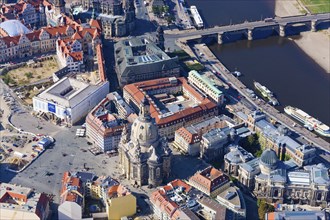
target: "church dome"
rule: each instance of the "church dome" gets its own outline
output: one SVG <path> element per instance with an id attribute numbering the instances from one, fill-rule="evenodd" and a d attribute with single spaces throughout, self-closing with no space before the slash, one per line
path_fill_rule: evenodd
<path id="1" fill-rule="evenodd" d="M 272 149 L 268 149 L 264 151 L 261 156 L 260 160 L 262 164 L 268 167 L 276 167 L 278 160 L 277 156 L 275 152 L 276 151 L 270 150 Z"/>
<path id="2" fill-rule="evenodd" d="M 152 121 L 143 121 L 139 119 L 141 118 L 137 118 L 134 122 L 132 126 L 131 139 L 132 140 L 136 142 L 138 142 L 143 146 L 147 145 L 151 145 L 153 143 L 158 140 L 158 129 L 154 122 Z"/>
<path id="3" fill-rule="evenodd" d="M 26 34 L 31 32 L 31 30 L 30 30 L 19 21 L 17 20 L 7 20 L 7 21 L 0 23 L 0 28 L 4 30 L 10 37 L 17 36 L 22 34 Z"/>
<path id="4" fill-rule="evenodd" d="M 148 147 L 154 143 L 159 140 L 158 129 L 157 125 L 156 124 L 152 118 L 151 118 L 149 110 L 150 106 L 149 105 L 149 101 L 145 98 L 144 98 L 141 103 L 139 116 L 134 122 L 132 125 L 131 132 L 131 140 L 134 142 L 138 142 L 141 146 L 146 147 Z"/>

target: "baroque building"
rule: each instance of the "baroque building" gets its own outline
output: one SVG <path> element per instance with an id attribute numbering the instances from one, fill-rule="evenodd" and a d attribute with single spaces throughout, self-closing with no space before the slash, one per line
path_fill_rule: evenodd
<path id="1" fill-rule="evenodd" d="M 135 21 L 136 19 L 134 1 L 132 0 L 84 0 L 80 2 L 84 10 L 92 10 L 92 18 L 96 18 L 100 20 L 102 24 L 102 31 L 105 38 L 114 37 L 119 37 L 131 34 L 135 27 Z"/>
<path id="2" fill-rule="evenodd" d="M 232 149 L 225 157 L 225 172 L 237 178 L 241 185 L 253 191 L 256 197 L 264 199 L 269 202 L 308 204 L 314 206 L 324 205 L 329 199 L 329 190 L 330 184 L 328 170 L 323 164 L 317 164 L 306 166 L 302 168 L 298 168 L 293 159 L 283 162 L 279 160 L 274 150 L 270 149 L 266 149 L 262 154 L 260 158 L 249 159 L 248 161 L 242 157 L 245 152 L 238 148 L 236 149 Z M 234 167 L 239 166 L 238 170 Z"/>
<path id="3" fill-rule="evenodd" d="M 19 0 L 21 1 L 17 1 L 17 3 L 13 4 L 8 4 L 4 2 L 1 2 L 0 9 L 0 13 L 1 21 L 11 20 L 14 19 L 18 20 L 28 27 L 33 28 L 41 27 L 45 25 L 46 25 L 46 20 L 45 7 L 49 7 L 52 5 L 46 0 Z"/>
<path id="4" fill-rule="evenodd" d="M 141 186 L 142 185 L 158 186 L 162 183 L 164 179 L 169 177 L 171 170 L 171 157 L 172 153 L 165 138 L 159 136 L 157 125 L 150 114 L 150 105 L 148 99 L 145 97 L 141 103 L 139 116 L 133 123 L 129 132 L 124 128 L 119 146 L 119 155 L 121 168 L 123 173 L 133 184 Z"/>

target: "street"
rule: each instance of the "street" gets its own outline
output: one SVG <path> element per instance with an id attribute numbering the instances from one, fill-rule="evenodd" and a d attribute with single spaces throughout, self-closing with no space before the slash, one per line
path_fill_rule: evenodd
<path id="1" fill-rule="evenodd" d="M 224 79 L 225 83 L 230 84 L 235 89 L 243 96 L 244 96 L 247 101 L 257 109 L 261 110 L 268 116 L 281 124 L 285 125 L 291 130 L 304 137 L 304 139 L 308 141 L 323 150 L 329 152 L 330 150 L 330 144 L 305 128 L 301 126 L 294 126 L 296 123 L 292 119 L 285 115 L 279 112 L 279 111 L 262 100 L 254 100 L 250 97 L 246 90 L 246 88 L 244 84 L 232 74 L 230 72 L 214 55 L 209 49 L 206 45 L 199 46 L 199 51 L 202 51 L 203 57 L 198 53 L 194 53 L 198 56 L 200 56 L 199 59 L 204 59 L 211 63 L 211 67 L 214 72 L 220 73 L 222 78 Z"/>

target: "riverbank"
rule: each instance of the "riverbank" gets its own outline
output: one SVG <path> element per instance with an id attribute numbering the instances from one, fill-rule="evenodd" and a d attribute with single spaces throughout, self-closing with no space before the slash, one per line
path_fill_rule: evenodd
<path id="1" fill-rule="evenodd" d="M 313 32 L 302 32 L 300 35 L 301 37 L 297 39 L 294 39 L 294 42 L 310 57 L 328 73 L 330 73 L 330 54 L 329 50 L 330 46 L 330 33 L 328 29 L 323 31 Z M 307 9 L 299 0 L 289 0 L 285 1 L 281 0 L 276 0 L 275 8 L 275 12 L 276 16 L 282 17 L 291 16 L 301 15 L 305 13 Z"/>
<path id="2" fill-rule="evenodd" d="M 330 44 L 330 31 L 328 30 L 322 30 L 324 31 L 312 32 L 302 32 L 300 35 L 303 37 L 294 40 L 295 43 L 309 56 L 317 63 L 328 73 L 330 73 L 330 50 L 329 52 Z"/>
<path id="3" fill-rule="evenodd" d="M 280 0 L 276 0 L 275 3 L 275 15 L 279 17 L 283 17 L 300 15 L 305 14 L 306 10 L 305 12 L 304 6 L 300 4 L 297 0 L 285 0 L 287 1 Z"/>

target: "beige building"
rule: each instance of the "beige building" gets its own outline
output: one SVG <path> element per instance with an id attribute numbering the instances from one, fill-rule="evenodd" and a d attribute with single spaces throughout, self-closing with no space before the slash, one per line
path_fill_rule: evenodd
<path id="1" fill-rule="evenodd" d="M 87 115 L 86 120 L 86 135 L 91 142 L 96 146 L 101 149 L 101 151 L 105 152 L 117 149 L 121 136 L 122 131 L 126 123 L 124 122 L 132 111 L 128 105 L 121 99 L 118 93 L 114 92 L 115 93 L 110 93 Z M 116 107 L 118 114 L 113 111 L 111 111 Z M 119 100 L 121 104 L 118 103 Z"/>
<path id="2" fill-rule="evenodd" d="M 202 91 L 212 100 L 219 105 L 222 105 L 224 100 L 224 96 L 223 92 L 216 87 L 214 83 L 209 80 L 207 76 L 201 75 L 201 74 L 194 70 L 193 70 L 189 72 L 188 81 L 190 83 L 195 86 Z"/>
<path id="3" fill-rule="evenodd" d="M 0 219 L 4 220 L 7 219 L 35 220 L 44 220 L 48 219 L 49 215 L 49 199 L 46 194 L 36 192 L 30 188 L 4 183 L 0 183 Z"/>
<path id="4" fill-rule="evenodd" d="M 211 166 L 208 167 L 201 171 L 196 172 L 193 176 L 189 178 L 189 184 L 207 195 L 213 198 L 215 197 L 221 192 L 229 187 L 230 185 L 229 177 L 222 172 L 222 171 L 215 168 Z"/>
<path id="5" fill-rule="evenodd" d="M 131 192 L 129 192 L 127 188 L 121 185 L 115 185 L 117 186 L 113 186 L 107 190 L 106 205 L 106 210 L 108 215 L 108 219 L 114 220 L 118 220 L 122 218 L 122 217 L 126 217 L 134 215 L 136 212 L 137 205 L 136 198 Z"/>
<path id="6" fill-rule="evenodd" d="M 56 51 L 56 43 L 59 38 L 63 40 L 71 39 L 79 41 L 82 45 L 83 51 L 86 53 L 93 54 L 92 50 L 96 51 L 95 47 L 101 42 L 100 37 L 99 30 L 96 26 L 84 27 L 74 21 L 68 20 L 67 23 L 62 26 L 52 27 L 44 27 L 39 30 L 33 31 L 27 29 L 19 22 L 15 20 L 8 20 L 8 25 L 2 26 L 2 30 L 0 33 L 5 32 L 8 34 L 0 38 L 0 62 L 6 62 L 18 58 L 30 57 L 37 54 Z M 91 24 L 96 24 L 95 22 L 91 22 Z M 24 30 L 23 35 L 21 30 Z"/>
<path id="7" fill-rule="evenodd" d="M 187 154 L 193 156 L 200 155 L 201 149 L 201 140 L 203 139 L 203 135 L 206 134 L 212 130 L 218 128 L 224 129 L 225 128 L 233 128 L 237 126 L 237 123 L 230 118 L 224 115 L 220 115 L 222 116 L 217 116 L 209 119 L 186 127 L 182 127 L 175 131 L 175 135 L 174 139 L 173 146 L 178 149 L 184 154 Z M 212 145 L 209 138 L 205 136 L 203 143 L 204 148 L 203 152 L 207 151 L 208 147 Z M 203 153 L 202 156 L 205 154 Z"/>

